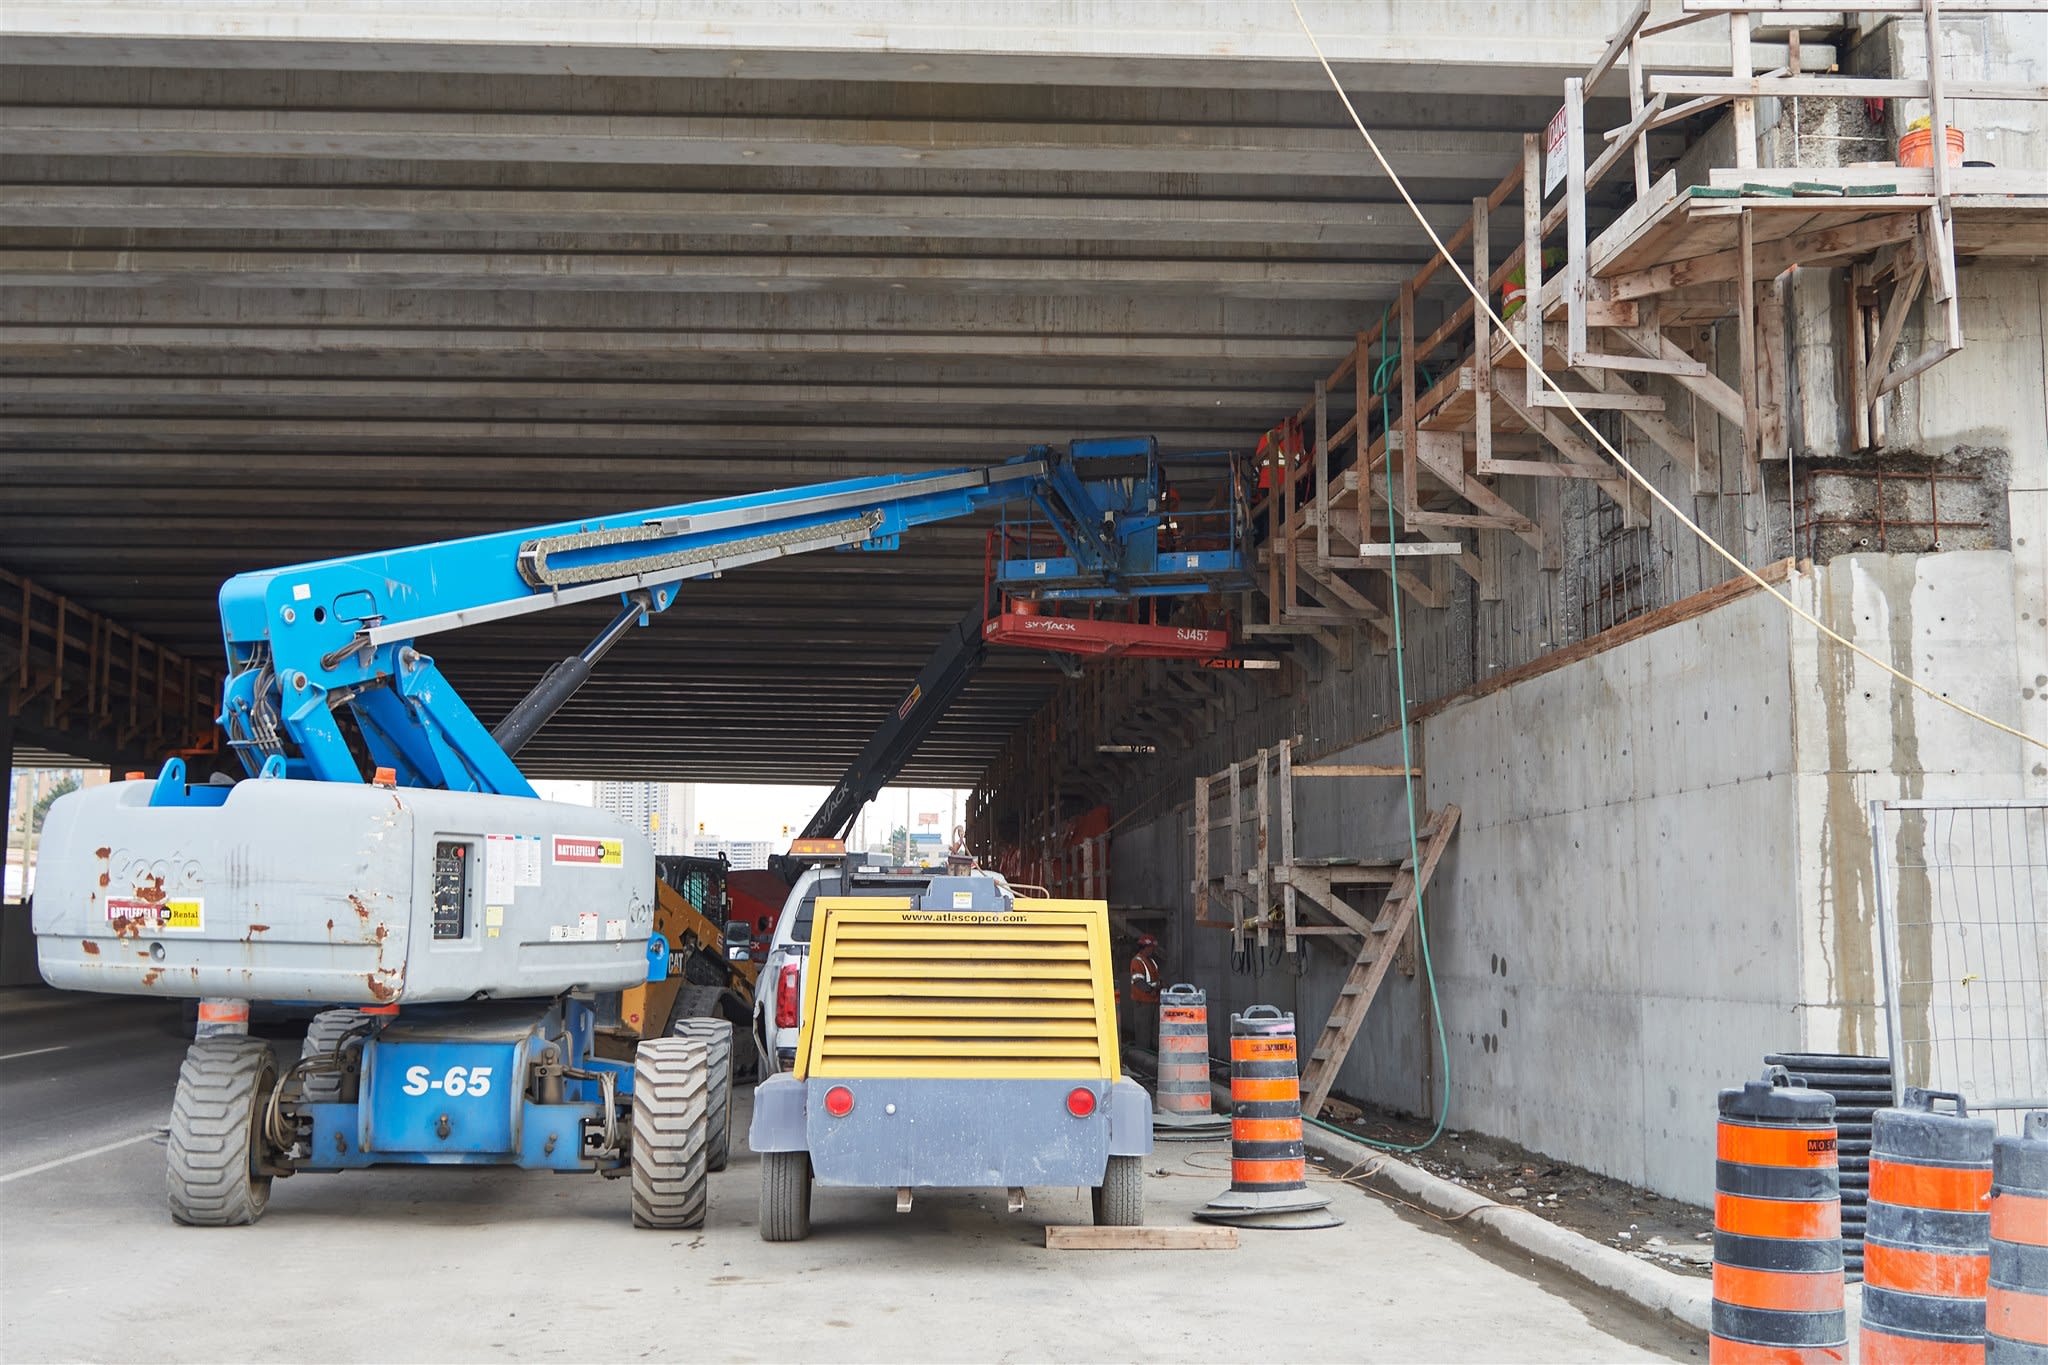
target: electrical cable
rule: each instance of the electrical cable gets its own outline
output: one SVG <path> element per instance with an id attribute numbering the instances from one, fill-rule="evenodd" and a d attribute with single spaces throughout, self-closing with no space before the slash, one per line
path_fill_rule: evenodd
<path id="1" fill-rule="evenodd" d="M 1298 0 L 1289 0 L 1296 18 L 1327 78 L 1373 156 L 1442 259 L 1473 299 L 1475 309 L 1484 310 L 1505 340 L 1617 466 L 1681 524 L 1753 584 L 1829 640 L 1942 705 L 2031 746 L 2048 751 L 2048 740 L 1995 720 L 1944 695 L 1838 633 L 1768 582 L 1741 558 L 1708 533 L 1662 492 L 1593 425 L 1585 413 L 1530 354 L 1489 302 L 1485 291 L 1476 285 L 1417 206 L 1404 181 L 1387 160 L 1350 99 L 1302 13 Z M 1524 308 L 1542 309 L 1541 297 L 1525 301 Z"/>
<path id="2" fill-rule="evenodd" d="M 1408 841 L 1410 878 L 1415 902 L 1415 924 L 1436 1037 L 1437 1055 L 1442 1059 L 1440 1096 L 1433 1131 L 1421 1143 L 1412 1145 L 1387 1143 L 1353 1134 L 1348 1135 L 1373 1147 L 1406 1154 L 1419 1152 L 1434 1144 L 1446 1128 L 1450 1087 L 1450 1064 L 1438 988 L 1433 973 L 1425 911 L 1419 842 L 1409 701 L 1405 681 L 1405 649 L 1399 581 L 1399 565 L 1393 461 L 1385 460 L 1390 604 Z M 1381 361 L 1371 381 L 1381 400 L 1382 435 L 1391 434 L 1390 382 L 1397 363 L 1404 359 L 1397 350 L 1389 351 L 1383 311 Z M 1361 521 L 1369 526 L 1370 509 L 1361 502 Z M 1306 1120 L 1321 1124 L 1320 1119 L 1304 1114 Z"/>

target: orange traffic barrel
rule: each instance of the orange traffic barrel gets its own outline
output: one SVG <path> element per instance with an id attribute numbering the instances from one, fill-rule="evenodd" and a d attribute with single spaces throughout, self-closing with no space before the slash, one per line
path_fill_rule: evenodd
<path id="1" fill-rule="evenodd" d="M 1209 1076 L 1206 992 L 1184 982 L 1163 989 L 1159 1006 L 1158 1084 L 1156 1094 L 1158 1108 L 1169 1113 L 1209 1115 L 1212 1109 Z"/>
<path id="2" fill-rule="evenodd" d="M 1719 1092 L 1714 1247 L 1709 1361 L 1719 1365 L 1746 1365 L 1750 1362 L 1835 1362 L 1843 1359 L 1847 1333 L 1833 1096 L 1807 1087 L 1782 1066 L 1768 1066 L 1760 1080 Z"/>
<path id="3" fill-rule="evenodd" d="M 1159 1006 L 1158 1057 L 1154 1120 L 1154 1136 L 1185 1140 L 1222 1137 L 1226 1121 L 1212 1112 L 1206 992 L 1191 984 L 1181 983 L 1163 989 Z"/>
<path id="4" fill-rule="evenodd" d="M 1986 1343 L 1988 1365 L 2048 1365 L 2048 1111 L 2026 1115 L 2022 1134 L 1995 1139 L 1989 1216 L 1990 1256 L 1987 1289 Z"/>
<path id="5" fill-rule="evenodd" d="M 1203 1220 L 1249 1227 L 1313 1228 L 1335 1226 L 1342 1221 L 1327 1212 L 1329 1201 L 1308 1190 L 1302 1126 L 1294 1015 L 1261 1004 L 1231 1017 L 1231 1187 L 1195 1214 Z"/>
<path id="6" fill-rule="evenodd" d="M 1961 1095 L 1908 1088 L 1899 1107 L 1881 1109 L 1874 1115 L 1862 1301 L 1861 1360 L 1867 1365 L 1977 1365 L 1984 1360 L 1994 1122 L 1969 1116 Z M 1937 1111 L 1938 1100 L 1950 1101 L 1954 1112 Z"/>

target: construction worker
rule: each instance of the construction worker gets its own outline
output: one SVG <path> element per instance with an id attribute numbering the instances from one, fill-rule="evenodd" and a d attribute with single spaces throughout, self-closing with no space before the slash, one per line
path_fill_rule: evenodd
<path id="1" fill-rule="evenodd" d="M 1131 1046 L 1152 1050 L 1156 1049 L 1157 1014 L 1160 995 L 1160 970 L 1156 955 L 1157 939 L 1145 933 L 1137 940 L 1137 951 L 1130 962 L 1128 1004 L 1126 1015 L 1126 1040 Z"/>

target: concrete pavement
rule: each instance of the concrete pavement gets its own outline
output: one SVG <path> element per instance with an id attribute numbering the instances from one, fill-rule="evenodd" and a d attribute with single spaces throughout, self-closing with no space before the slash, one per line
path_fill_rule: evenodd
<path id="1" fill-rule="evenodd" d="M 196 1230 L 172 1226 L 162 1204 L 162 1148 L 147 1136 L 164 1120 L 183 1043 L 164 1025 L 176 1007 L 25 991 L 0 993 L 0 1348 L 6 1360 L 438 1359 L 987 1360 L 1030 1359 L 1703 1360 L 1704 1347 L 1430 1219 L 1339 1183 L 1329 1187 L 1344 1227 L 1315 1233 L 1249 1235 L 1236 1253 L 1080 1253 L 1043 1250 L 1043 1225 L 1088 1219 L 1083 1192 L 1034 1189 L 1023 1215 L 1006 1214 L 1000 1191 L 926 1197 L 901 1217 L 886 1194 L 820 1190 L 811 1241 L 769 1246 L 755 1236 L 756 1160 L 742 1149 L 713 1183 L 710 1222 L 700 1233 L 647 1233 L 629 1227 L 624 1186 L 583 1177 L 450 1170 L 297 1177 L 277 1184 L 268 1216 L 254 1229 Z M 1161 1146 L 1147 1187 L 1152 1222 L 1176 1224 L 1227 1183 L 1224 1145 Z M 65 1157 L 142 1136 L 92 1156 Z"/>

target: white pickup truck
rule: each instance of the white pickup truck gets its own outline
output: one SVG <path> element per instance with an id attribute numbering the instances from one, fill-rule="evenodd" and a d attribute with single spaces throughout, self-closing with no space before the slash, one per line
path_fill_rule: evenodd
<path id="1" fill-rule="evenodd" d="M 801 1014 L 807 977 L 815 902 L 819 896 L 859 896 L 900 897 L 919 893 L 944 870 L 890 869 L 875 867 L 855 867 L 849 877 L 841 861 L 807 867 L 789 893 L 775 929 L 756 989 L 754 1027 L 763 1078 L 789 1069 L 794 1063 L 802 1020 Z M 998 873 L 978 869 L 970 874 L 1008 885 Z"/>

